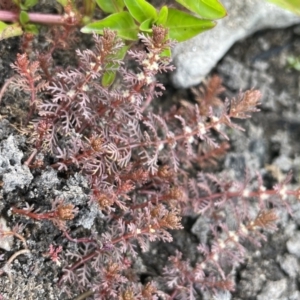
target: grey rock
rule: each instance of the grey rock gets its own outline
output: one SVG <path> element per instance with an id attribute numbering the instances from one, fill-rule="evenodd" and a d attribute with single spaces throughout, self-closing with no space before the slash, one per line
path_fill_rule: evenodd
<path id="1" fill-rule="evenodd" d="M 299 300 L 300 298 L 300 292 L 298 291 L 294 291 L 290 293 L 288 300 Z"/>
<path id="2" fill-rule="evenodd" d="M 225 164 L 226 168 L 234 170 L 235 176 L 237 178 L 243 178 L 245 174 L 246 165 L 246 161 L 245 156 L 246 155 L 233 153 L 226 156 L 226 159 Z"/>
<path id="3" fill-rule="evenodd" d="M 13 131 L 13 127 L 10 124 L 8 120 L 4 119 L 0 120 L 0 140 L 4 140 L 3 139 L 8 137 L 12 132 Z"/>
<path id="4" fill-rule="evenodd" d="M 294 210 L 295 206 L 293 204 L 292 208 L 293 214 L 293 220 L 289 220 L 286 225 L 284 229 L 284 235 L 288 238 L 289 238 L 294 235 L 295 232 L 297 228 L 297 225 L 294 220 L 295 218 L 294 214 L 295 208 Z M 300 206 L 297 202 L 297 210 L 300 210 Z"/>
<path id="5" fill-rule="evenodd" d="M 293 236 L 295 231 L 296 231 L 296 227 L 300 225 L 300 205 L 299 200 L 295 200 L 297 201 L 291 205 L 291 206 L 293 213 L 293 221 L 285 230 L 287 236 L 291 237 Z"/>
<path id="6" fill-rule="evenodd" d="M 31 183 L 33 177 L 29 169 L 26 165 L 22 165 L 21 159 L 23 158 L 23 153 L 18 147 L 18 142 L 16 138 L 11 134 L 7 139 L 1 142 L 0 153 L 0 173 L 3 177 L 3 191 L 6 193 L 10 192 L 18 188 L 23 188 Z"/>
<path id="7" fill-rule="evenodd" d="M 11 250 L 13 243 L 13 236 L 11 235 L 2 235 L 0 234 L 0 248 L 6 251 L 11 251 Z M 5 232 L 10 232 L 11 230 L 7 225 L 7 224 L 6 220 L 2 217 L 0 215 L 0 232 L 2 231 Z"/>
<path id="8" fill-rule="evenodd" d="M 239 289 L 243 291 L 243 299 L 251 298 L 251 296 L 256 295 L 260 291 L 261 291 L 266 281 L 266 276 L 264 273 L 265 271 L 261 264 L 256 263 L 250 258 L 249 264 L 248 262 L 249 267 L 241 272 L 241 280 L 239 283 Z"/>
<path id="9" fill-rule="evenodd" d="M 299 274 L 299 266 L 297 258 L 295 256 L 288 254 L 287 254 L 283 257 L 279 258 L 279 263 L 282 270 L 291 277 L 294 278 Z"/>
<path id="10" fill-rule="evenodd" d="M 271 300 L 269 299 L 276 300 L 283 300 L 283 296 L 286 291 L 288 286 L 287 281 L 285 278 L 277 281 L 269 281 L 264 287 L 261 293 L 257 296 L 257 300 Z"/>
<path id="11" fill-rule="evenodd" d="M 43 172 L 41 176 L 35 180 L 36 187 L 37 186 L 38 186 L 40 190 L 44 192 L 51 189 L 57 185 L 58 183 L 59 185 L 59 180 L 57 177 L 57 171 L 51 168 Z"/>
<path id="12" fill-rule="evenodd" d="M 300 18 L 293 14 L 263 0 L 221 0 L 228 12 L 228 16 L 218 22 L 217 26 L 213 29 L 199 35 L 188 41 L 178 44 L 173 51 L 173 57 L 174 63 L 177 68 L 173 75 L 173 82 L 177 87 L 186 88 L 201 82 L 235 42 L 248 36 L 258 30 L 269 28 L 282 28 L 290 26 L 294 24 L 300 23 Z"/>
<path id="13" fill-rule="evenodd" d="M 89 188 L 87 180 L 82 174 L 76 173 L 71 177 L 67 180 L 66 185 L 61 192 L 61 190 L 55 190 L 54 193 L 56 197 L 63 199 L 65 203 L 71 203 L 78 207 L 78 205 L 82 207 L 76 216 L 76 222 L 77 226 L 82 226 L 87 229 L 91 229 L 95 222 L 95 219 L 98 218 L 98 220 L 105 217 L 104 216 L 95 202 L 90 202 L 89 192 Z"/>
<path id="14" fill-rule="evenodd" d="M 210 292 L 206 291 L 207 292 L 203 292 L 203 300 L 231 300 L 232 298 L 232 296 L 230 292 L 226 291 L 218 291 L 212 295 Z"/>
<path id="15" fill-rule="evenodd" d="M 18 143 L 14 136 L 11 134 L 8 138 L 1 143 L 1 147 L 0 151 L 1 155 L 0 162 L 0 174 L 2 175 L 6 172 L 9 167 L 17 165 L 21 165 L 21 160 L 23 157 L 23 152 L 18 149 Z"/>
<path id="16" fill-rule="evenodd" d="M 203 216 L 200 216 L 196 221 L 192 227 L 191 232 L 196 236 L 197 236 L 200 242 L 200 243 L 205 244 L 207 243 L 207 236 L 210 229 L 210 223 L 208 218 Z"/>
<path id="17" fill-rule="evenodd" d="M 84 212 L 79 214 L 79 216 L 77 222 L 76 221 L 77 226 L 82 226 L 87 229 L 91 229 L 95 222 L 95 220 L 97 217 L 99 221 L 99 219 L 104 219 L 105 217 L 103 213 L 99 210 L 99 206 L 94 202 L 93 202 L 89 204 L 89 208 L 84 210 Z"/>
<path id="18" fill-rule="evenodd" d="M 224 60 L 220 66 L 219 65 L 218 70 L 225 78 L 226 76 L 226 85 L 228 85 L 231 89 L 240 90 L 238 89 L 244 90 L 249 87 L 248 86 L 248 82 L 252 81 L 252 77 L 256 77 L 251 74 L 251 70 L 244 65 L 243 63 L 239 62 L 233 57 L 228 55 L 224 59 Z M 259 73 L 254 75 L 257 75 L 262 73 L 260 72 L 256 72 Z"/>
<path id="19" fill-rule="evenodd" d="M 64 199 L 65 203 L 71 203 L 75 205 L 76 206 L 81 205 L 85 205 L 88 200 L 88 195 L 85 190 L 87 186 L 87 181 L 83 176 L 83 175 L 76 173 L 76 174 L 68 179 L 67 182 L 62 191 L 58 190 L 54 191 L 56 197 Z"/>
<path id="20" fill-rule="evenodd" d="M 298 230 L 287 242 L 286 244 L 288 252 L 300 258 L 300 233 Z"/>
<path id="21" fill-rule="evenodd" d="M 289 172 L 292 168 L 293 164 L 293 162 L 289 157 L 282 155 L 278 157 L 277 157 L 274 162 L 273 164 L 279 168 L 281 170 L 285 172 Z"/>
<path id="22" fill-rule="evenodd" d="M 227 291 L 223 292 L 224 291 L 220 291 L 218 292 L 213 296 L 213 300 L 231 300 L 232 298 L 232 297 L 231 293 Z"/>
<path id="23" fill-rule="evenodd" d="M 281 156 L 283 156 L 290 157 L 293 152 L 292 145 L 292 143 L 290 135 L 287 134 L 286 131 L 282 130 L 278 130 L 275 134 L 272 135 L 271 140 L 273 143 L 277 143 L 280 144 L 280 152 Z"/>
<path id="24" fill-rule="evenodd" d="M 270 87 L 274 80 L 274 78 L 266 73 L 261 71 L 257 69 L 251 69 L 244 64 L 238 61 L 233 57 L 228 55 L 224 59 L 217 67 L 218 72 L 224 77 L 224 84 L 228 87 L 233 90 L 244 90 L 259 86 L 259 89 L 262 94 L 261 107 L 265 109 L 269 109 L 273 110 L 276 109 L 275 93 Z"/>
<path id="25" fill-rule="evenodd" d="M 16 166 L 10 170 L 10 172 L 3 175 L 3 184 L 4 182 L 3 189 L 5 193 L 7 193 L 13 191 L 17 188 L 18 188 L 22 189 L 30 184 L 33 177 L 28 167 L 26 166 Z"/>

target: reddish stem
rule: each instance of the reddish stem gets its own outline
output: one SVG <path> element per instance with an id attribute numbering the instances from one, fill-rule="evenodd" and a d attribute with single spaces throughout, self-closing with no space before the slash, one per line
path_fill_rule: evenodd
<path id="1" fill-rule="evenodd" d="M 71 237 L 67 231 L 64 231 L 64 234 L 67 239 L 72 242 L 78 243 L 82 242 L 83 243 L 95 243 L 95 240 L 88 238 L 77 238 L 79 239 L 75 238 L 75 239 Z"/>
<path id="2" fill-rule="evenodd" d="M 72 271 L 76 269 L 85 263 L 92 259 L 99 253 L 107 251 L 107 249 L 103 248 L 102 249 L 98 248 L 96 250 L 85 256 L 84 256 L 78 261 L 69 268 L 67 269 L 70 271 Z M 114 239 L 111 242 L 112 245 L 116 244 L 119 242 L 123 240 L 127 240 L 135 236 L 135 234 L 133 233 L 129 233 Z M 141 229 L 139 234 L 143 234 L 144 233 L 149 232 L 149 227 L 147 227 L 142 229 Z M 62 276 L 59 281 L 58 284 L 59 285 L 62 283 L 63 279 L 64 276 Z"/>
<path id="3" fill-rule="evenodd" d="M 18 214 L 24 215 L 33 219 L 38 220 L 46 219 L 50 219 L 50 220 L 58 217 L 58 216 L 56 211 L 52 211 L 44 213 L 35 213 L 31 211 L 22 209 L 19 209 L 15 207 L 12 207 L 12 212 Z"/>
<path id="4" fill-rule="evenodd" d="M 65 16 L 50 14 L 32 13 L 28 13 L 30 23 L 46 24 L 57 25 L 65 25 L 66 21 L 64 17 Z M 19 13 L 10 11 L 0 10 L 0 19 L 1 21 L 10 22 L 14 23 L 19 21 Z"/>

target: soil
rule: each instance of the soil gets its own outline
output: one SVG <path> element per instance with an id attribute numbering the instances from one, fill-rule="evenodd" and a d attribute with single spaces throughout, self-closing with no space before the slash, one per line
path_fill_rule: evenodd
<path id="1" fill-rule="evenodd" d="M 270 30 L 259 32 L 245 40 L 235 44 L 218 64 L 212 73 L 217 74 L 223 79 L 227 97 L 237 96 L 240 91 L 253 88 L 261 90 L 263 94 L 261 112 L 254 114 L 252 119 L 239 123 L 245 128 L 245 132 L 227 131 L 231 141 L 231 149 L 218 167 L 220 172 L 237 179 L 245 176 L 245 169 L 252 177 L 258 172 L 263 176 L 266 185 L 270 187 L 292 170 L 294 175 L 292 185 L 296 186 L 300 184 L 300 118 L 300 73 L 292 68 L 288 67 L 287 58 L 291 56 L 300 57 L 300 26 L 295 26 L 282 30 Z M 50 244 L 74 247 L 63 238 L 59 230 L 48 221 L 41 222 L 10 214 L 10 207 L 15 204 L 28 202 L 43 211 L 51 209 L 50 200 L 55 196 L 62 196 L 81 208 L 80 214 L 72 225 L 73 235 L 83 236 L 92 221 L 97 228 L 101 227 L 101 218 L 96 221 L 93 209 L 88 206 L 88 185 L 80 174 L 69 178 L 49 168 L 43 171 L 39 170 L 31 171 L 33 178 L 28 186 L 17 186 L 5 193 L 1 190 L 0 215 L 11 229 L 18 224 L 23 226 L 22 234 L 26 239 L 30 252 L 16 257 L 11 266 L 11 276 L 1 275 L 0 280 L 0 299 L 10 300 L 25 299 L 80 299 L 73 296 L 60 295 L 60 288 L 57 283 L 63 268 L 55 263 L 47 256 Z M 268 236 L 268 240 L 260 249 L 247 244 L 249 250 L 245 262 L 235 269 L 236 291 L 231 294 L 218 294 L 215 299 L 251 300 L 278 299 L 295 300 L 300 299 L 299 265 L 300 247 L 294 237 L 299 235 L 300 217 L 300 207 L 297 202 L 292 202 L 293 218 L 283 209 L 278 231 Z M 170 244 L 155 244 L 150 248 L 156 251 L 155 257 L 151 250 L 140 257 L 141 279 L 156 279 L 168 257 L 178 249 L 193 262 L 197 258 L 196 249 L 204 230 L 203 218 L 194 216 L 183 220 L 185 229 L 180 232 L 174 232 L 174 242 Z M 3 148 L 9 144 L 23 164 L 30 154 L 29 142 L 20 130 L 18 114 L 22 114 L 22 95 L 9 91 L 2 100 L 0 110 L 1 114 L 0 127 L 0 142 Z M 0 85 L 13 74 L 9 64 L 14 62 L 18 51 L 18 38 L 0 42 Z M 163 80 L 168 88 L 164 98 L 164 106 L 183 98 L 193 101 L 190 90 L 176 90 L 166 76 Z M 8 251 L 0 249 L 0 268 L 15 253 L 24 248 L 21 240 L 15 238 Z M 206 294 L 199 292 L 197 299 L 213 299 Z M 19 164 L 18 158 L 11 158 L 10 167 Z M 68 60 L 66 53 L 59 58 Z M 11 135 L 15 138 L 7 142 Z"/>

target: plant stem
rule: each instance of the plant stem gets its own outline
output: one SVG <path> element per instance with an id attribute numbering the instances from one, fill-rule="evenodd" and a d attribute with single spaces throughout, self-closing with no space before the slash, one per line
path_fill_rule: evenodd
<path id="1" fill-rule="evenodd" d="M 66 21 L 64 16 L 60 15 L 49 14 L 33 13 L 28 13 L 30 23 L 46 24 L 57 25 L 62 25 L 66 24 Z M 1 21 L 10 22 L 18 22 L 19 20 L 19 13 L 10 11 L 0 10 L 0 19 Z"/>

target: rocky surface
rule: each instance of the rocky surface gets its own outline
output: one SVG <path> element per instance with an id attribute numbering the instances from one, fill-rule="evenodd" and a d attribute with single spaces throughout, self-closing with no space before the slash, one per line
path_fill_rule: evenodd
<path id="1" fill-rule="evenodd" d="M 245 132 L 228 131 L 231 141 L 231 150 L 219 167 L 226 178 L 238 179 L 244 176 L 246 168 L 250 175 L 255 177 L 256 172 L 261 173 L 268 188 L 283 179 L 290 169 L 295 175 L 290 187 L 299 187 L 300 181 L 300 121 L 300 73 L 288 67 L 287 60 L 288 56 L 300 56 L 300 26 L 282 30 L 271 30 L 260 32 L 237 44 L 225 55 L 213 71 L 221 76 L 229 97 L 236 96 L 241 89 L 256 88 L 261 90 L 263 94 L 261 112 L 256 114 L 249 120 L 241 124 L 246 128 Z M 80 213 L 70 224 L 75 235 L 84 236 L 87 229 L 101 230 L 102 217 L 99 210 L 88 204 L 88 186 L 80 173 L 67 177 L 50 168 L 43 170 L 29 170 L 24 167 L 24 159 L 30 155 L 30 148 L 26 147 L 25 136 L 11 127 L 15 118 L 9 117 L 0 121 L 0 168 L 3 184 L 0 195 L 0 225 L 11 229 L 18 224 L 23 224 L 22 234 L 26 239 L 30 253 L 19 255 L 10 266 L 11 276 L 4 275 L 0 276 L 0 294 L 5 300 L 30 299 L 42 300 L 46 299 L 63 300 L 75 298 L 60 295 L 61 289 L 56 285 L 61 272 L 61 266 L 56 264 L 47 256 L 50 244 L 62 245 L 72 251 L 77 247 L 72 243 L 68 243 L 59 230 L 49 221 L 41 222 L 10 214 L 10 207 L 17 203 L 24 206 L 26 201 L 43 211 L 50 210 L 53 199 L 60 197 L 81 208 Z M 214 296 L 199 292 L 196 300 L 263 300 L 268 299 L 299 300 L 300 244 L 300 204 L 295 198 L 290 204 L 294 215 L 289 215 L 285 207 L 282 208 L 277 232 L 268 235 L 268 240 L 259 248 L 246 244 L 248 251 L 245 263 L 237 267 L 234 274 L 237 287 L 235 293 L 219 293 Z M 208 220 L 199 217 L 184 219 L 185 230 L 174 233 L 175 243 L 158 245 L 136 261 L 137 268 L 146 276 L 155 279 L 155 275 L 176 247 L 182 250 L 192 261 L 196 258 L 195 247 L 201 242 L 205 243 L 208 239 Z M 0 270 L 7 267 L 4 263 L 15 253 L 24 248 L 22 241 L 14 237 L 12 241 L 6 241 L 4 249 L 0 249 Z M 177 89 L 168 89 L 167 101 L 174 98 L 180 100 L 184 94 L 187 100 L 193 101 L 190 91 Z M 8 112 L 9 97 L 1 108 L 1 112 Z M 27 177 L 22 175 L 26 171 Z"/>
<path id="2" fill-rule="evenodd" d="M 261 32 L 235 45 L 220 62 L 213 72 L 220 74 L 224 81 L 225 86 L 233 93 L 255 87 L 262 91 L 263 95 L 262 99 L 261 112 L 254 115 L 250 122 L 246 122 L 246 134 L 242 133 L 238 134 L 234 133 L 231 137 L 232 146 L 231 151 L 225 160 L 225 172 L 231 171 L 235 177 L 240 177 L 245 166 L 252 175 L 258 170 L 267 181 L 270 187 L 278 181 L 282 180 L 287 172 L 293 171 L 295 183 L 299 184 L 300 164 L 300 144 L 299 140 L 300 132 L 300 73 L 289 67 L 287 61 L 288 56 L 300 56 L 300 43 L 299 26 L 284 30 L 277 30 Z M 294 213 L 292 217 L 283 209 L 281 213 L 281 220 L 278 224 L 279 230 L 270 236 L 267 243 L 249 253 L 245 264 L 237 270 L 237 291 L 231 295 L 233 300 L 256 299 L 263 300 L 268 299 L 293 300 L 300 299 L 299 282 L 299 231 L 297 227 L 299 223 L 299 203 L 295 198 L 291 204 Z"/>
<path id="3" fill-rule="evenodd" d="M 222 1 L 228 12 L 228 17 L 218 21 L 216 27 L 212 30 L 205 32 L 190 40 L 177 45 L 173 53 L 173 57 L 176 69 L 172 77 L 174 85 L 178 87 L 185 88 L 198 84 L 205 78 L 234 43 L 250 35 L 259 30 L 270 28 L 276 28 L 287 27 L 300 22 L 300 17 L 278 7 L 263 0 L 226 0 Z"/>

